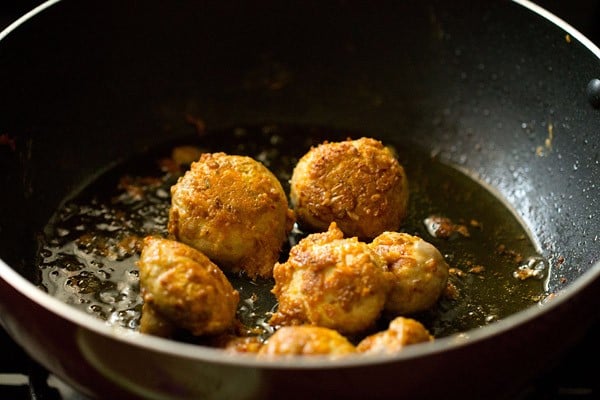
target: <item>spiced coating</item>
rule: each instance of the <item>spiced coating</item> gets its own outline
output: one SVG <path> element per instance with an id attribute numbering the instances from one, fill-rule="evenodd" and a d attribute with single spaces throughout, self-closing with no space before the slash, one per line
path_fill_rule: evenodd
<path id="1" fill-rule="evenodd" d="M 257 354 L 263 345 L 263 340 L 257 336 L 237 336 L 233 334 L 224 334 L 212 338 L 209 344 L 213 347 L 220 348 L 229 353 L 236 353 Z"/>
<path id="2" fill-rule="evenodd" d="M 391 150 L 375 139 L 363 137 L 359 139 L 339 142 L 325 142 L 309 150 L 299 161 L 294 169 L 290 183 L 290 199 L 299 223 L 306 229 L 323 232 L 334 221 L 346 236 L 356 236 L 361 239 L 371 239 L 383 232 L 397 230 L 406 216 L 408 204 L 408 182 L 404 169 L 395 157 Z"/>
<path id="3" fill-rule="evenodd" d="M 389 269 L 392 283 L 391 288 L 385 307 L 386 312 L 395 315 L 406 315 L 424 311 L 432 307 L 437 301 L 446 287 L 449 274 L 449 267 L 444 258 L 436 247 L 420 238 L 409 234 L 396 232 L 384 232 L 373 240 L 368 246 L 384 259 Z"/>
<path id="4" fill-rule="evenodd" d="M 385 262 L 363 242 L 359 242 L 356 237 L 344 238 L 341 230 L 333 222 L 326 232 L 308 235 L 291 249 L 288 260 L 283 263 L 277 263 L 274 268 L 275 285 L 272 291 L 278 299 L 278 308 L 270 320 L 271 325 L 295 325 L 308 324 L 331 328 L 345 334 L 359 333 L 373 326 L 383 309 L 389 288 L 389 280 L 385 275 Z"/>
<path id="5" fill-rule="evenodd" d="M 190 168 L 171 189 L 172 201 L 169 216 L 168 229 L 170 236 L 199 250 L 221 267 L 232 272 L 243 271 L 249 278 L 264 277 L 271 277 L 274 263 L 278 260 L 280 251 L 294 223 L 294 212 L 289 208 L 286 195 L 278 179 L 261 163 L 249 157 L 216 153 L 204 153 L 197 162 L 192 163 Z"/>
<path id="6" fill-rule="evenodd" d="M 402 350 L 408 345 L 432 341 L 435 340 L 423 324 L 413 319 L 401 317 L 398 317 L 391 321 L 387 330 L 370 335 L 363 339 L 356 347 L 357 351 L 363 353 L 395 353 Z"/>
<path id="7" fill-rule="evenodd" d="M 259 350 L 258 354 L 262 356 L 287 355 L 318 355 L 341 356 L 352 354 L 356 351 L 355 346 L 346 338 L 336 331 L 328 328 L 308 325 L 300 325 L 296 326 L 285 326 L 276 331 Z"/>
<path id="8" fill-rule="evenodd" d="M 141 332 L 149 333 L 166 332 L 173 326 L 189 331 L 194 335 L 210 335 L 223 332 L 233 326 L 240 295 L 232 286 L 222 271 L 202 253 L 182 243 L 156 237 L 146 237 L 138 263 L 140 274 L 140 286 L 146 312 L 150 312 L 146 319 L 142 318 Z"/>

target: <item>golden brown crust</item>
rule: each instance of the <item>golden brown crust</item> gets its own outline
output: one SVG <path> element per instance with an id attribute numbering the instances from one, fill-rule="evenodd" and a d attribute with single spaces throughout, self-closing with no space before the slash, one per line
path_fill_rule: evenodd
<path id="1" fill-rule="evenodd" d="M 282 327 L 273 334 L 261 348 L 258 353 L 262 356 L 285 355 L 321 355 L 340 356 L 355 353 L 355 346 L 351 343 L 343 336 L 334 330 L 322 327 L 305 325 Z"/>
<path id="2" fill-rule="evenodd" d="M 372 241 L 369 246 L 386 261 L 389 270 L 392 283 L 391 288 L 385 307 L 386 311 L 394 315 L 406 315 L 427 310 L 435 304 L 446 287 L 449 274 L 449 267 L 440 252 L 431 244 L 418 237 L 404 233 L 392 232 L 384 232 Z"/>
<path id="3" fill-rule="evenodd" d="M 368 336 L 359 343 L 356 348 L 358 352 L 365 353 L 394 353 L 400 351 L 405 347 L 412 344 L 426 342 L 435 340 L 429 332 L 421 323 L 413 319 L 401 317 L 398 317 L 391 321 L 387 330 Z"/>
<path id="4" fill-rule="evenodd" d="M 277 297 L 279 304 L 278 309 L 269 322 L 275 325 L 288 325 L 311 324 L 335 329 L 343 333 L 358 333 L 371 327 L 379 316 L 383 308 L 389 287 L 388 280 L 385 276 L 385 263 L 377 254 L 370 250 L 367 244 L 360 242 L 355 238 L 344 239 L 341 232 L 333 222 L 327 232 L 309 235 L 291 249 L 288 260 L 284 263 L 278 263 L 274 268 L 275 285 L 272 291 Z"/>
<path id="5" fill-rule="evenodd" d="M 215 347 L 220 348 L 228 352 L 235 353 L 257 353 L 263 345 L 263 340 L 257 336 L 238 336 L 230 334 L 223 334 L 212 339 L 210 344 Z"/>
<path id="6" fill-rule="evenodd" d="M 172 203 L 169 216 L 168 229 L 170 236 L 201 251 L 222 267 L 234 272 L 242 269 L 251 279 L 258 276 L 271 277 L 274 263 L 278 260 L 281 248 L 294 223 L 294 214 L 288 207 L 287 197 L 280 183 L 274 175 L 259 162 L 249 157 L 232 155 L 221 153 L 204 153 L 178 181 L 171 189 Z"/>
<path id="7" fill-rule="evenodd" d="M 303 225 L 315 230 L 325 230 L 331 222 L 336 222 L 346 236 L 356 236 L 362 239 L 370 239 L 387 230 L 397 230 L 406 215 L 408 203 L 408 182 L 404 170 L 390 150 L 379 141 L 365 137 L 358 139 L 339 142 L 325 142 L 318 146 L 311 148 L 297 163 L 292 175 L 290 198 L 299 222 Z"/>
<path id="8" fill-rule="evenodd" d="M 203 254 L 185 244 L 170 240 L 154 237 L 146 237 L 144 241 L 144 245 L 138 264 L 140 271 L 140 284 L 146 309 L 149 307 L 177 327 L 188 330 L 194 335 L 215 334 L 223 332 L 232 326 L 239 301 L 239 294 L 231 285 L 222 271 Z M 151 330 L 152 325 L 148 324 L 146 329 Z"/>

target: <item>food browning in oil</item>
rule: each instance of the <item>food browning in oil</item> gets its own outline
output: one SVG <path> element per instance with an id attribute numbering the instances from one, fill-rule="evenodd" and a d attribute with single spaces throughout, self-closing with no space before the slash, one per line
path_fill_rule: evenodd
<path id="1" fill-rule="evenodd" d="M 288 207 L 287 197 L 278 179 L 261 163 L 249 157 L 219 153 L 204 153 L 178 181 L 171 189 L 171 206 L 168 226 L 169 234 L 175 239 L 191 246 L 202 252 L 221 267 L 232 272 L 242 271 L 251 278 L 272 276 L 272 270 L 294 222 L 293 212 Z"/>
<path id="2" fill-rule="evenodd" d="M 325 327 L 313 325 L 297 325 L 295 326 L 284 326 L 277 330 L 262 346 L 258 352 L 260 356 L 302 355 L 314 356 L 316 355 L 339 356 L 343 356 L 355 353 L 357 348 L 345 337 L 335 330 Z"/>
<path id="3" fill-rule="evenodd" d="M 66 202 L 48 226 L 39 255 L 43 288 L 68 303 L 118 326 L 239 353 L 270 352 L 264 348 L 304 348 L 305 334 L 283 334 L 301 327 L 329 329 L 355 346 L 380 348 L 397 351 L 418 338 L 441 337 L 483 326 L 529 306 L 544 290 L 539 279 L 518 280 L 512 275 L 525 258 L 538 255 L 521 226 L 499 201 L 474 181 L 425 154 L 404 148 L 402 141 L 388 143 L 390 154 L 400 155 L 405 184 L 410 177 L 411 193 L 403 207 L 401 222 L 384 231 L 365 216 L 361 235 L 334 233 L 302 223 L 292 226 L 286 193 L 291 193 L 293 171 L 308 149 L 318 148 L 322 143 L 349 143 L 348 134 L 325 130 L 270 126 L 254 128 L 239 128 L 185 140 L 133 159 L 106 173 Z M 215 149 L 226 158 L 241 154 L 264 167 L 273 176 L 261 175 L 276 195 L 269 201 L 278 223 L 259 223 L 278 243 L 270 262 L 239 262 L 243 244 L 255 249 L 245 229 L 229 229 L 233 223 L 225 218 L 218 224 L 206 216 L 194 221 L 196 234 L 204 227 L 226 229 L 237 252 L 221 251 L 223 259 L 182 240 L 175 226 L 168 230 L 170 212 L 177 201 L 175 192 L 188 190 L 176 182 L 192 170 L 190 162 L 195 163 Z M 199 259 L 181 270 L 167 257 L 162 258 L 151 278 L 140 279 L 137 265 L 146 258 L 140 239 L 149 236 L 168 244 L 161 249 L 171 251 L 183 245 L 207 258 L 223 274 L 217 283 L 200 279 L 202 287 L 215 287 L 228 281 L 231 287 L 206 301 L 184 293 L 188 288 L 199 294 L 193 283 L 199 265 L 210 265 Z M 215 173 L 188 185 L 209 183 L 220 190 L 198 201 L 192 197 L 177 204 L 178 212 L 208 213 L 207 208 L 234 208 L 237 197 L 222 197 L 229 186 L 216 167 Z M 410 267 L 406 272 L 420 288 L 394 306 L 394 288 L 403 286 L 391 271 Z M 431 233 L 423 222 L 432 215 L 454 223 L 453 227 L 470 227 L 468 235 Z M 223 307 L 215 329 L 203 328 L 211 325 L 194 316 L 203 303 Z M 368 267 L 368 273 L 354 275 L 345 268 L 366 260 L 380 269 Z M 242 218 L 247 229 L 261 213 L 246 212 Z M 277 269 L 285 264 L 280 273 L 296 277 L 290 285 L 279 279 Z M 332 275 L 332 285 L 322 285 L 323 298 L 313 289 Z M 409 235 L 404 245 L 393 242 L 394 235 Z M 255 184 L 236 180 L 238 193 L 247 194 L 244 184 Z M 301 295 L 305 295 L 314 317 L 309 318 Z M 324 335 L 319 350 L 327 343 L 343 344 Z M 295 261 L 298 268 L 290 266 L 295 252 L 306 257 Z M 314 237 L 334 235 L 317 246 Z M 292 288 L 287 306 L 283 286 Z M 305 308 L 302 312 L 292 309 L 296 303 Z M 425 333 L 398 337 L 401 332 Z M 444 270 L 450 269 L 444 289 Z M 396 315 L 406 319 L 391 324 Z M 333 230 L 341 230 L 341 223 L 335 222 Z M 318 273 L 318 265 L 330 272 Z M 230 293 L 229 301 L 222 298 L 223 293 Z M 350 209 L 346 216 L 354 215 L 355 209 Z M 284 193 L 274 184 L 273 175 Z M 327 326 L 326 320 L 339 322 Z M 155 290 L 154 298 L 145 296 Z M 338 248 L 331 243 L 344 243 Z"/>
<path id="4" fill-rule="evenodd" d="M 224 332 L 233 326 L 240 294 L 233 288 L 225 275 L 210 259 L 200 252 L 182 243 L 150 236 L 145 238 L 143 247 L 138 264 L 140 272 L 140 285 L 144 303 L 140 328 L 140 332 L 160 335 L 171 334 L 169 327 L 186 329 L 195 335 L 212 335 Z"/>
<path id="5" fill-rule="evenodd" d="M 382 312 L 390 287 L 384 260 L 356 237 L 344 238 L 343 233 L 333 221 L 327 232 L 310 234 L 291 249 L 287 262 L 276 264 L 274 268 L 275 285 L 273 291 L 278 301 L 278 309 L 270 321 L 273 325 L 288 325 L 309 324 L 326 327 L 348 334 L 360 333 L 374 326 Z"/>
<path id="6" fill-rule="evenodd" d="M 384 146 L 382 142 L 371 138 L 362 137 L 356 140 L 347 140 L 339 142 L 324 142 L 310 149 L 298 162 L 294 169 L 291 181 L 290 199 L 300 224 L 312 230 L 325 231 L 331 222 L 335 222 L 347 237 L 356 236 L 361 239 L 371 239 L 383 232 L 397 230 L 406 216 L 409 192 L 407 179 L 404 169 L 390 149 Z"/>
<path id="7" fill-rule="evenodd" d="M 425 311 L 435 305 L 446 288 L 449 274 L 449 266 L 437 248 L 421 238 L 406 233 L 394 232 L 384 232 L 373 240 L 368 246 L 384 259 L 391 276 L 391 287 L 385 306 L 385 310 L 393 315 L 409 315 Z"/>
<path id="8" fill-rule="evenodd" d="M 390 354 L 400 351 L 406 346 L 414 344 L 433 341 L 434 337 L 429 332 L 425 326 L 418 321 L 410 318 L 401 317 L 397 317 L 389 323 L 388 329 L 368 336 L 361 340 L 357 346 L 357 351 L 363 353 L 386 353 Z"/>

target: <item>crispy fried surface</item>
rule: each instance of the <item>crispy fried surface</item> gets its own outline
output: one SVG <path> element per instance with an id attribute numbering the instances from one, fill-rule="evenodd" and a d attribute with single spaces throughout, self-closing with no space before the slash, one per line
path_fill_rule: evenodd
<path id="1" fill-rule="evenodd" d="M 140 331 L 150 333 L 159 333 L 166 329 L 170 329 L 169 324 L 188 330 L 195 335 L 220 333 L 231 327 L 234 322 L 239 296 L 221 270 L 204 255 L 196 250 L 184 244 L 170 240 L 153 237 L 144 238 L 144 244 L 138 265 L 140 272 L 140 284 L 144 301 L 144 309 L 147 314 L 143 316 Z M 167 321 L 160 321 L 163 317 Z"/>
<path id="2" fill-rule="evenodd" d="M 255 354 L 263 347 L 263 341 L 257 336 L 238 336 L 230 334 L 225 334 L 216 337 L 211 341 L 211 345 L 231 353 L 250 353 Z"/>
<path id="3" fill-rule="evenodd" d="M 314 230 L 325 231 L 331 222 L 336 222 L 346 236 L 356 236 L 362 239 L 371 239 L 383 232 L 397 230 L 407 213 L 408 197 L 408 181 L 403 168 L 396 159 L 391 151 L 379 141 L 368 138 L 339 142 L 326 142 L 309 150 L 297 163 L 292 175 L 290 198 L 299 222 L 304 226 Z"/>
<path id="4" fill-rule="evenodd" d="M 416 236 L 404 233 L 392 232 L 384 232 L 372 241 L 368 246 L 385 260 L 392 275 L 392 286 L 385 306 L 385 310 L 395 315 L 406 315 L 426 310 L 435 304 L 446 287 L 449 273 L 448 265 L 438 250 L 431 244 Z"/>
<path id="5" fill-rule="evenodd" d="M 279 301 L 278 309 L 269 322 L 273 324 L 290 325 L 309 324 L 331 328 L 343 333 L 358 333 L 372 326 L 382 311 L 389 287 L 388 280 L 385 275 L 385 263 L 377 254 L 370 250 L 367 244 L 360 242 L 355 238 L 344 239 L 341 231 L 333 222 L 327 232 L 309 235 L 292 248 L 287 262 L 276 264 L 274 268 L 275 285 L 272 291 Z"/>
<path id="6" fill-rule="evenodd" d="M 286 326 L 282 327 L 272 335 L 259 351 L 259 355 L 347 355 L 355 352 L 355 346 L 350 343 L 347 339 L 336 331 L 328 328 L 306 325 L 300 325 L 296 326 Z"/>
<path id="7" fill-rule="evenodd" d="M 401 317 L 398 317 L 391 321 L 387 330 L 368 336 L 359 343 L 356 348 L 358 352 L 367 353 L 394 353 L 401 350 L 408 345 L 430 341 L 434 340 L 427 329 L 419 322 L 413 319 Z"/>
<path id="8" fill-rule="evenodd" d="M 172 237 L 201 251 L 220 266 L 233 271 L 243 270 L 250 278 L 271 276 L 274 263 L 278 260 L 280 250 L 294 222 L 294 214 L 288 207 L 287 197 L 278 179 L 261 163 L 249 157 L 244 156 L 228 155 L 224 153 L 204 153 L 178 181 L 171 189 L 172 201 L 169 217 L 168 230 Z"/>

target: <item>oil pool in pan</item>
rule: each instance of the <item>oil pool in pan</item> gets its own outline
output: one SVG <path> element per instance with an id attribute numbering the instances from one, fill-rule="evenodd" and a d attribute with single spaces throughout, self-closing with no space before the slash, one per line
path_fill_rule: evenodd
<path id="1" fill-rule="evenodd" d="M 49 293 L 66 302 L 113 324 L 134 330 L 138 329 L 142 303 L 136 262 L 139 256 L 140 239 L 147 235 L 166 235 L 171 186 L 188 166 L 178 166 L 172 157 L 173 149 L 191 146 L 201 151 L 248 155 L 264 163 L 280 180 L 288 194 L 289 182 L 295 163 L 312 146 L 325 140 L 334 141 L 371 135 L 364 133 L 350 133 L 315 127 L 269 125 L 236 128 L 190 136 L 137 155 L 121 163 L 66 200 L 41 235 L 38 260 L 41 275 L 40 286 Z M 451 269 L 450 288 L 433 309 L 413 317 L 422 322 L 436 338 L 489 324 L 543 300 L 546 262 L 540 258 L 526 231 L 506 206 L 482 186 L 457 170 L 440 162 L 426 152 L 418 152 L 408 143 L 390 138 L 381 141 L 395 150 L 407 173 L 410 190 L 409 215 L 399 230 L 419 236 L 435 245 L 445 257 Z M 229 275 L 232 285 L 241 292 L 237 316 L 250 334 L 268 337 L 274 330 L 266 322 L 277 306 L 275 298 L 270 292 L 274 281 L 267 279 L 251 281 L 242 276 Z M 281 260 L 285 260 L 290 246 L 307 234 L 295 227 L 282 251 Z M 451 229 L 440 232 L 440 226 Z"/>

